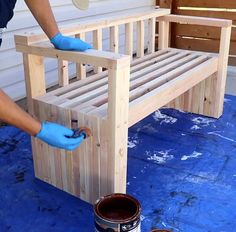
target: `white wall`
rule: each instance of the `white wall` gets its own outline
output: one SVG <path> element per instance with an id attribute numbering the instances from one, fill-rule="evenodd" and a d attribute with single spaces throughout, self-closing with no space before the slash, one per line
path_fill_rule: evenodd
<path id="1" fill-rule="evenodd" d="M 25 2 L 19 0 L 16 5 L 14 18 L 9 22 L 7 31 L 4 33 L 2 46 L 0 49 L 0 87 L 15 100 L 22 99 L 25 95 L 25 89 L 24 78 L 21 54 L 16 52 L 14 46 L 14 34 L 30 31 L 39 31 L 41 30 L 24 3 Z M 131 12 L 146 10 L 156 3 L 154 0 L 90 0 L 90 8 L 86 11 L 81 11 L 77 9 L 72 5 L 70 0 L 50 0 L 56 19 L 58 23 L 59 27 L 65 27 L 74 23 L 94 18 L 98 18 L 113 14 L 120 14 L 126 12 L 133 11 Z M 46 70 L 47 84 L 50 85 L 55 84 L 57 75 L 56 68 L 56 61 L 49 59 L 46 63 Z M 73 66 L 70 71 L 72 74 L 73 70 Z"/>

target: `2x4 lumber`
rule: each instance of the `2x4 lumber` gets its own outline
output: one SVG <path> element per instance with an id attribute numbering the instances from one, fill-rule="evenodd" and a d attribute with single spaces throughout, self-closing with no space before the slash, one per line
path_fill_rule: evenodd
<path id="1" fill-rule="evenodd" d="M 210 18 L 193 16 L 179 15 L 168 15 L 158 18 L 158 21 L 172 22 L 186 24 L 199 25 L 206 26 L 223 27 L 227 27 L 232 25 L 232 21 L 231 20 L 221 19 Z"/>
<path id="2" fill-rule="evenodd" d="M 218 71 L 217 76 L 216 93 L 215 106 L 216 115 L 218 115 L 218 117 L 222 114 L 223 110 L 224 97 L 226 81 L 227 73 L 228 57 L 229 53 L 230 41 L 231 31 L 231 27 L 229 26 L 230 27 L 222 28 L 221 30 L 220 49 L 219 54 Z"/>
<path id="3" fill-rule="evenodd" d="M 122 68 L 114 69 L 109 69 L 108 72 L 109 77 L 108 78 L 109 85 L 108 92 L 108 126 L 107 124 L 109 141 L 108 148 L 108 164 L 110 169 L 109 174 L 113 192 L 126 193 L 127 162 L 127 151 L 128 129 L 128 122 L 129 100 L 129 88 L 130 66 L 130 59 L 123 59 Z"/>
<path id="4" fill-rule="evenodd" d="M 132 22 L 130 23 L 126 23 L 125 26 L 125 53 L 126 55 L 130 55 L 130 56 L 132 60 L 133 52 L 133 24 Z"/>
<path id="5" fill-rule="evenodd" d="M 86 78 L 86 66 L 81 63 L 76 63 L 76 78 L 77 80 L 81 80 Z M 80 39 L 84 41 L 85 41 L 85 33 L 81 33 L 76 35 L 75 36 L 75 37 Z"/>
<path id="6" fill-rule="evenodd" d="M 93 31 L 93 43 L 94 49 L 98 50 L 102 50 L 102 29 L 98 29 L 98 30 Z M 94 71 L 95 73 L 99 73 L 102 72 L 102 67 L 94 67 Z"/>
<path id="7" fill-rule="evenodd" d="M 150 92 L 135 100 L 130 103 L 129 116 L 129 126 L 131 126 L 159 108 L 165 105 L 191 88 L 200 82 L 214 73 L 217 69 L 218 63 L 218 59 L 212 58 L 200 65 L 192 69 L 191 72 L 187 72 L 181 75 L 173 80 Z"/>
<path id="8" fill-rule="evenodd" d="M 30 113 L 33 113 L 33 105 L 32 98 L 42 95 L 46 94 L 45 76 L 44 63 L 44 58 L 41 56 L 26 54 L 24 52 L 23 56 L 23 60 L 25 76 L 26 89 L 27 97 L 28 108 Z"/>
<path id="9" fill-rule="evenodd" d="M 145 30 L 144 25 L 144 21 L 137 21 L 137 57 L 143 57 L 144 55 L 144 28 Z"/>
<path id="10" fill-rule="evenodd" d="M 112 68 L 116 69 L 120 59 L 127 56 L 127 55 L 118 54 L 104 51 L 99 51 L 92 49 L 87 50 L 83 52 L 73 51 L 64 51 L 53 48 L 49 43 L 43 42 L 45 43 L 30 45 L 32 46 L 22 45 L 16 45 L 17 52 L 18 51 L 20 51 L 24 53 L 29 53 L 34 55 L 43 56 L 60 59 L 62 60 L 66 60 L 74 62 L 79 62 L 85 64 L 90 64 L 95 66 L 99 66 L 107 68 Z"/>
<path id="11" fill-rule="evenodd" d="M 113 52 L 118 53 L 119 51 L 119 30 L 118 26 L 114 26 L 110 27 L 110 51 Z"/>
<path id="12" fill-rule="evenodd" d="M 68 62 L 64 60 L 59 59 L 58 62 L 58 77 L 59 81 L 58 82 L 60 87 L 65 86 L 69 84 L 69 79 L 68 66 Z"/>
<path id="13" fill-rule="evenodd" d="M 85 22 L 82 24 L 78 25 L 74 27 L 61 29 L 60 31 L 65 35 L 72 35 L 79 34 L 83 32 L 87 32 L 92 31 L 103 28 L 107 28 L 124 24 L 138 21 L 142 20 L 146 20 L 150 18 L 163 16 L 169 14 L 171 10 L 167 9 L 152 9 L 150 10 L 144 11 L 132 14 L 126 15 L 128 14 L 119 15 L 118 17 L 114 17 L 98 20 L 95 22 Z M 15 37 L 15 43 L 18 44 L 31 44 L 36 43 L 40 41 L 47 41 L 48 39 L 45 34 L 35 34 L 29 33 L 31 34 L 27 34 L 17 35 Z"/>
<path id="14" fill-rule="evenodd" d="M 159 21 L 159 28 L 158 45 L 158 49 L 167 49 L 169 46 L 169 22 L 165 21 Z"/>
<path id="15" fill-rule="evenodd" d="M 173 12 L 177 15 L 185 15 L 192 16 L 203 17 L 212 18 L 228 20 L 232 20 L 234 25 L 236 25 L 236 12 L 234 11 L 222 10 L 218 11 L 207 9 L 209 10 L 193 9 L 195 10 L 189 9 L 177 9 Z"/>
<path id="16" fill-rule="evenodd" d="M 148 53 L 152 53 L 155 52 L 155 38 L 156 22 L 156 18 L 152 18 L 148 20 Z"/>

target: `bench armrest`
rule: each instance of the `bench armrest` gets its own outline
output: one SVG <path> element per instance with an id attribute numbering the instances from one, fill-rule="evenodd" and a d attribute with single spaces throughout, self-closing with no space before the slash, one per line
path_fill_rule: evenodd
<path id="1" fill-rule="evenodd" d="M 223 27 L 227 27 L 232 26 L 232 20 L 222 19 L 214 18 L 200 17 L 192 16 L 178 15 L 170 14 L 172 15 L 162 16 L 164 17 L 159 17 L 158 20 L 162 21 L 179 23 L 184 24 L 200 25 L 204 26 Z"/>
<path id="2" fill-rule="evenodd" d="M 90 49 L 83 52 L 73 51 L 66 51 L 55 49 L 51 43 L 49 42 L 44 42 L 28 44 L 23 42 L 22 41 L 20 36 L 15 36 L 16 50 L 20 52 L 34 55 L 63 60 L 69 61 L 77 63 L 95 65 L 93 66 L 98 66 L 106 68 L 115 68 L 119 64 L 119 60 L 120 60 L 124 58 L 130 59 L 128 55 L 117 54 L 117 53 L 103 51 L 99 51 L 94 49 Z"/>

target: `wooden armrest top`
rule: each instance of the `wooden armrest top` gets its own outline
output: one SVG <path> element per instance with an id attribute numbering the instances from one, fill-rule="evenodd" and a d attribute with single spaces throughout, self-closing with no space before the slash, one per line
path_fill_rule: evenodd
<path id="1" fill-rule="evenodd" d="M 120 67 L 123 65 L 129 64 L 130 60 L 130 56 L 126 55 L 119 54 L 111 52 L 95 50 L 96 49 L 89 49 L 83 52 L 75 51 L 65 51 L 56 49 L 48 42 L 42 42 L 40 43 L 35 43 L 31 45 L 16 44 L 16 50 L 25 54 L 42 56 L 43 57 L 55 58 L 74 62 L 84 64 L 90 64 L 95 66 L 99 66 L 107 68 L 112 68 L 116 69 L 118 65 Z"/>
<path id="2" fill-rule="evenodd" d="M 175 15 L 169 14 L 171 15 L 168 15 L 158 18 L 158 20 L 163 21 L 180 23 L 185 24 L 190 24 L 207 26 L 222 27 L 227 27 L 232 26 L 232 20 L 223 19 L 213 18 L 201 17 L 191 16 L 179 15 Z"/>

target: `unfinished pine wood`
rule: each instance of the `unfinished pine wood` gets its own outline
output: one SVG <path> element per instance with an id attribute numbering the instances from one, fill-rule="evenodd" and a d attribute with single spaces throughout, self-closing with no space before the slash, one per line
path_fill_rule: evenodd
<path id="1" fill-rule="evenodd" d="M 173 107 L 214 117 L 218 117 L 222 114 L 226 68 L 228 56 L 231 24 L 226 20 L 221 20 L 186 17 L 166 16 L 169 11 L 157 9 L 116 19 L 82 24 L 75 28 L 66 30 L 70 34 L 84 36 L 84 32 L 93 32 L 94 46 L 97 50 L 92 49 L 85 52 L 69 51 L 61 51 L 56 49 L 40 35 L 16 36 L 16 48 L 24 53 L 27 85 L 27 90 L 32 107 L 31 112 L 40 120 L 47 120 L 56 122 L 70 128 L 86 126 L 92 129 L 92 136 L 84 141 L 77 150 L 70 152 L 54 148 L 34 138 L 32 142 L 35 171 L 37 177 L 88 202 L 92 203 L 101 196 L 116 192 L 126 193 L 127 161 L 127 148 L 128 128 L 159 108 L 168 104 Z M 169 24 L 171 20 L 179 22 L 222 27 L 219 54 L 192 51 L 169 48 Z M 43 57 L 56 58 L 59 62 L 60 88 L 46 93 L 45 89 Z M 68 84 L 65 70 L 61 69 L 63 62 L 70 61 L 77 63 L 77 77 L 79 78 L 76 82 Z M 101 32 L 103 28 L 110 28 L 111 53 L 102 51 L 102 37 Z M 118 54 L 119 25 L 125 25 L 125 55 Z M 157 19 L 159 23 L 159 51 L 155 52 L 154 42 L 155 32 L 155 22 L 157 16 L 164 16 Z M 133 23 L 137 23 L 137 57 L 133 58 Z M 84 66 L 80 64 L 88 64 L 99 68 L 94 75 L 86 78 Z M 144 42 L 144 20 L 147 20 L 148 26 L 147 36 L 148 40 L 148 48 Z M 103 72 L 100 67 L 106 68 Z M 148 52 L 144 53 L 145 48 Z"/>
<path id="2" fill-rule="evenodd" d="M 230 20 L 215 18 L 198 17 L 202 15 L 200 15 L 196 13 L 197 16 L 193 17 L 188 15 L 169 15 L 161 17 L 160 16 L 160 20 L 162 20 L 166 22 L 171 22 L 187 24 L 198 25 L 206 26 L 223 27 L 227 27 L 232 25 L 232 21 Z M 208 15 L 208 13 L 210 12 L 206 11 L 206 15 Z M 235 15 L 236 17 L 236 12 Z M 209 15 L 208 17 L 210 17 Z"/>
<path id="3" fill-rule="evenodd" d="M 93 43 L 94 49 L 101 50 L 102 50 L 102 29 L 98 29 L 98 30 L 93 31 Z M 95 73 L 99 73 L 102 72 L 102 67 L 94 67 L 94 71 Z"/>
<path id="4" fill-rule="evenodd" d="M 214 102 L 215 106 L 215 110 L 216 114 L 218 117 L 222 114 L 223 110 L 223 106 L 224 98 L 225 88 L 227 73 L 228 58 L 230 43 L 231 27 L 225 27 L 221 29 L 221 38 L 220 42 L 219 59 L 217 76 L 216 93 L 216 98 Z"/>
<path id="5" fill-rule="evenodd" d="M 155 41 L 156 25 L 156 18 L 152 18 L 148 20 L 148 53 L 152 53 L 155 52 Z"/>
<path id="6" fill-rule="evenodd" d="M 118 53 L 119 51 L 119 30 L 118 26 L 114 26 L 110 28 L 110 50 L 113 52 Z"/>
<path id="7" fill-rule="evenodd" d="M 80 63 L 76 63 L 76 79 L 79 80 L 86 78 L 86 66 Z M 75 37 L 85 41 L 85 33 L 79 33 L 81 34 L 76 34 Z"/>
<path id="8" fill-rule="evenodd" d="M 44 95 L 46 92 L 45 79 L 44 58 L 41 56 L 23 53 L 23 59 L 25 78 L 26 88 L 28 109 L 31 114 L 33 111 L 33 107 L 32 98 L 33 98 L 40 95 Z"/>
<path id="9" fill-rule="evenodd" d="M 158 43 L 158 47 L 161 51 L 161 49 L 165 49 L 169 47 L 169 22 L 163 21 L 159 21 L 159 30 Z"/>
<path id="10" fill-rule="evenodd" d="M 138 21 L 137 24 L 137 57 L 143 57 L 144 55 L 144 21 Z"/>
<path id="11" fill-rule="evenodd" d="M 108 172 L 110 177 L 111 187 L 114 192 L 126 193 L 127 160 L 127 150 L 128 128 L 128 120 L 129 98 L 129 85 L 130 63 L 130 59 L 123 59 L 120 64 L 122 68 L 116 70 L 112 69 L 108 70 L 109 77 L 108 79 L 109 83 L 108 94 L 108 135 L 109 139 L 108 150 L 109 157 L 108 158 L 109 168 Z"/>
<path id="12" fill-rule="evenodd" d="M 125 54 L 130 55 L 132 60 L 133 54 L 133 23 L 126 23 L 125 26 Z"/>
<path id="13" fill-rule="evenodd" d="M 59 58 L 58 63 L 58 72 L 59 86 L 65 86 L 69 84 L 69 80 L 68 65 L 68 61 L 60 60 Z"/>

